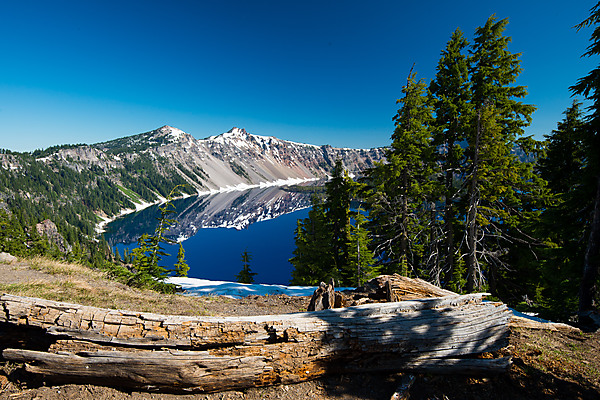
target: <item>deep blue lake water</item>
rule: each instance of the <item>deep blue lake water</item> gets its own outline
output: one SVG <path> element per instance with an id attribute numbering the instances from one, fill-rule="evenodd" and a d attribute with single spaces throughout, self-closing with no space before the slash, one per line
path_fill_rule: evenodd
<path id="1" fill-rule="evenodd" d="M 306 207 L 308 203 L 308 195 L 287 192 L 271 188 L 185 199 L 175 202 L 177 211 L 176 218 L 179 222 L 173 230 L 173 238 L 188 237 L 183 243 L 187 263 L 190 267 L 188 277 L 216 280 L 234 281 L 242 266 L 241 255 L 246 249 L 252 258 L 250 262 L 251 271 L 257 273 L 254 283 L 289 284 L 293 267 L 288 260 L 295 248 L 294 235 L 297 219 L 307 218 L 309 208 L 297 210 L 298 207 Z M 126 247 L 130 250 L 135 247 L 137 238 L 143 233 L 153 233 L 159 208 L 155 206 L 134 214 L 128 215 L 108 225 L 105 236 L 109 244 L 117 248 L 122 256 Z M 161 265 L 172 266 L 176 261 L 178 245 L 164 247 L 171 256 L 163 258 Z M 206 225 L 214 226 L 233 225 L 244 229 L 202 227 Z"/>

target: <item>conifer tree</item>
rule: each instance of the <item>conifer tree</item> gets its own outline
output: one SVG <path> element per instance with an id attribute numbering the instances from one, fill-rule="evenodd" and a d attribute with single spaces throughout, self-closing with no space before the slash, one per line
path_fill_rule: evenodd
<path id="1" fill-rule="evenodd" d="M 515 212 L 523 212 L 519 209 L 523 200 L 534 188 L 527 188 L 527 182 L 533 178 L 532 165 L 523 165 L 511 151 L 517 143 L 517 138 L 523 134 L 523 128 L 529 124 L 535 107 L 517 101 L 526 95 L 526 88 L 522 86 L 512 86 L 521 70 L 519 58 L 520 54 L 511 54 L 507 48 L 511 38 L 503 36 L 507 20 L 498 20 L 492 15 L 483 27 L 478 28 L 471 49 L 472 54 L 470 67 L 473 113 L 467 138 L 468 146 L 466 155 L 469 166 L 466 181 L 468 189 L 465 228 L 467 283 L 468 292 L 483 288 L 486 274 L 489 280 L 493 280 L 498 269 L 505 266 L 501 258 L 508 250 L 498 239 L 506 236 L 508 227 L 517 225 Z"/>
<path id="2" fill-rule="evenodd" d="M 174 212 L 174 206 L 172 202 L 178 192 L 180 185 L 177 185 L 168 195 L 164 204 L 159 207 L 161 214 L 158 220 L 159 222 L 155 230 L 153 235 L 145 234 L 141 235 L 138 241 L 138 247 L 132 250 L 131 254 L 133 267 L 135 268 L 136 272 L 129 283 L 140 286 L 152 285 L 154 281 L 158 282 L 155 286 L 161 290 L 169 290 L 174 289 L 169 286 L 163 284 L 164 279 L 171 273 L 183 273 L 183 269 L 177 269 L 177 265 L 171 269 L 159 264 L 161 264 L 162 257 L 169 256 L 162 245 L 175 244 L 175 241 L 166 237 L 166 233 L 170 227 L 174 225 L 176 221 L 167 217 Z"/>
<path id="3" fill-rule="evenodd" d="M 375 261 L 370 246 L 371 240 L 368 229 L 366 229 L 367 219 L 360 208 L 353 215 L 353 223 L 349 224 L 348 246 L 348 259 L 349 269 L 353 273 L 345 280 L 351 285 L 361 286 L 364 283 L 377 275 L 378 269 L 375 265 Z"/>
<path id="4" fill-rule="evenodd" d="M 179 246 L 177 258 L 177 263 L 175 263 L 174 268 L 175 276 L 180 277 L 186 277 L 189 270 L 189 266 L 186 261 L 185 258 L 185 251 L 183 246 L 181 242 L 180 241 Z"/>
<path id="5" fill-rule="evenodd" d="M 329 226 L 323 203 L 315 194 L 311 200 L 312 207 L 308 214 L 308 217 L 303 220 L 298 220 L 295 235 L 295 240 L 296 248 L 293 252 L 293 257 L 289 260 L 293 267 L 291 283 L 298 285 L 318 285 L 322 282 L 327 282 L 330 278 L 339 279 L 339 274 L 335 267 L 335 261 L 331 247 L 333 239 Z"/>
<path id="6" fill-rule="evenodd" d="M 252 258 L 246 249 L 241 256 L 242 265 L 242 269 L 236 276 L 237 282 L 241 283 L 250 284 L 254 282 L 254 277 L 257 273 L 252 272 L 250 266 L 250 262 Z"/>
<path id="7" fill-rule="evenodd" d="M 528 281 L 535 287 L 528 291 L 537 295 L 532 299 L 546 309 L 554 319 L 566 320 L 572 311 L 577 308 L 578 291 L 585 251 L 585 233 L 593 198 L 582 183 L 583 170 L 585 165 L 585 152 L 582 140 L 584 136 L 585 124 L 580 102 L 574 101 L 571 107 L 566 110 L 564 118 L 550 134 L 546 136 L 547 141 L 546 152 L 539 162 L 540 175 L 547 183 L 554 195 L 553 204 L 544 210 L 540 230 L 546 239 L 547 246 L 540 261 L 531 260 L 531 264 L 539 266 Z"/>
<path id="8" fill-rule="evenodd" d="M 421 212 L 423 202 L 431 191 L 432 159 L 433 148 L 430 144 L 430 125 L 433 119 L 424 80 L 416 81 L 416 74 L 411 69 L 406 84 L 401 91 L 405 96 L 397 101 L 400 107 L 394 119 L 395 125 L 391 146 L 386 152 L 386 162 L 378 164 L 368 172 L 369 183 L 371 187 L 368 202 L 370 222 L 369 227 L 373 235 L 373 243 L 376 257 L 383 259 L 385 272 L 408 275 L 410 270 L 414 270 L 419 262 L 420 256 L 417 245 L 423 222 Z"/>
<path id="9" fill-rule="evenodd" d="M 465 195 L 463 186 L 464 152 L 461 146 L 465 139 L 469 120 L 471 116 L 469 64 L 468 58 L 465 52 L 468 42 L 460 29 L 456 29 L 452 35 L 438 63 L 436 76 L 429 87 L 433 100 L 435 119 L 433 126 L 433 133 L 432 144 L 436 150 L 434 154 L 441 167 L 441 177 L 440 198 L 443 209 L 443 219 L 442 236 L 444 242 L 441 246 L 440 262 L 444 264 L 442 269 L 433 280 L 437 284 L 441 284 L 442 275 L 447 286 L 456 274 L 454 270 L 457 250 L 455 234 L 460 215 L 460 204 Z"/>
<path id="10" fill-rule="evenodd" d="M 14 256 L 25 256 L 27 252 L 26 242 L 27 240 L 25 232 L 22 226 L 14 214 L 9 215 L 4 209 L 0 209 L 0 251 L 7 252 Z"/>
<path id="11" fill-rule="evenodd" d="M 598 77 L 600 76 L 600 65 L 591 71 L 586 76 L 579 79 L 576 85 L 571 88 L 574 94 L 580 94 L 591 101 L 590 112 L 587 119 L 582 142 L 585 153 L 585 166 L 583 170 L 583 183 L 590 192 L 590 197 L 592 206 L 588 215 L 587 224 L 588 231 L 583 266 L 583 271 L 579 295 L 579 312 L 583 314 L 595 309 L 598 301 L 598 279 L 600 272 L 600 142 L 600 86 Z M 590 11 L 590 16 L 576 27 L 578 31 L 589 26 L 594 28 L 590 40 L 591 42 L 583 56 L 594 57 L 600 55 L 600 1 Z"/>
<path id="12" fill-rule="evenodd" d="M 334 277 L 341 285 L 340 280 L 347 281 L 349 276 L 353 275 L 353 270 L 350 269 L 348 258 L 348 240 L 350 221 L 350 204 L 352 196 L 352 182 L 344 168 L 341 160 L 337 159 L 333 170 L 331 179 L 326 183 L 326 198 L 324 204 L 327 225 L 331 236 L 330 251 L 334 261 L 333 268 L 336 272 Z"/>
<path id="13" fill-rule="evenodd" d="M 350 248 L 356 245 L 354 236 L 350 241 L 352 234 L 366 235 L 365 223 L 358 231 L 353 227 L 351 221 L 355 213 L 351 211 L 350 205 L 355 189 L 355 183 L 350 177 L 338 158 L 332 171 L 332 176 L 325 186 L 326 195 L 324 201 L 314 195 L 312 199 L 312 208 L 308 217 L 302 221 L 298 221 L 295 236 L 296 248 L 293 252 L 294 256 L 289 261 L 296 267 L 292 273 L 292 284 L 317 285 L 321 282 L 327 282 L 333 278 L 340 286 L 352 286 L 356 281 L 356 267 L 354 260 L 350 260 Z M 363 252 L 363 263 L 367 263 L 367 253 Z"/>
<path id="14" fill-rule="evenodd" d="M 114 247 L 114 252 L 113 250 L 114 258 L 115 262 L 119 263 L 122 262 L 122 259 L 119 251 L 117 247 Z"/>

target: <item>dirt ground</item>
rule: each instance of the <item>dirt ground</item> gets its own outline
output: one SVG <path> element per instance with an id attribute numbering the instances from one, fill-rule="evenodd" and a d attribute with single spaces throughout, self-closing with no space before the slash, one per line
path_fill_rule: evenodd
<path id="1" fill-rule="evenodd" d="M 451 400 L 460 399 L 600 399 L 600 332 L 587 333 L 571 329 L 551 330 L 511 328 L 510 345 L 501 351 L 501 355 L 511 355 L 513 363 L 508 373 L 493 376 L 415 375 L 415 382 L 409 393 L 411 399 Z M 44 259 L 21 260 L 11 265 L 0 264 L 0 293 L 32 296 L 104 307 L 187 315 L 248 315 L 275 314 L 305 311 L 309 301 L 306 297 L 272 296 L 253 296 L 240 299 L 231 299 L 223 297 L 196 297 L 180 295 L 165 295 L 134 289 L 105 278 L 102 272 L 90 270 L 81 266 L 58 263 Z M 227 399 L 338 399 L 342 400 L 371 399 L 390 399 L 403 378 L 401 373 L 370 373 L 328 376 L 314 381 L 297 384 L 208 394 L 177 394 L 128 391 L 106 386 L 45 383 L 44 378 L 27 373 L 23 365 L 5 362 L 0 359 L 0 399 L 79 399 L 83 400 L 118 399 L 204 399 L 208 400 Z"/>

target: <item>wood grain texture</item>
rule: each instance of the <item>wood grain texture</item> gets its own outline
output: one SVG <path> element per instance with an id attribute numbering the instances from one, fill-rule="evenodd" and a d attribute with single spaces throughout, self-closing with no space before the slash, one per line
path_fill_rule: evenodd
<path id="1" fill-rule="evenodd" d="M 37 330 L 52 339 L 47 349 L 3 348 L 2 357 L 7 360 L 27 363 L 29 371 L 51 377 L 80 382 L 112 382 L 116 385 L 150 389 L 191 390 L 205 392 L 310 380 L 327 373 L 362 370 L 401 370 L 447 372 L 504 371 L 510 363 L 509 359 L 495 359 L 468 358 L 483 353 L 498 350 L 507 343 L 510 312 L 504 304 L 481 301 L 485 294 L 472 294 L 387 303 L 378 303 L 352 307 L 302 313 L 245 317 L 187 317 L 105 309 L 39 299 L 6 295 L 0 296 L 0 325 Z"/>

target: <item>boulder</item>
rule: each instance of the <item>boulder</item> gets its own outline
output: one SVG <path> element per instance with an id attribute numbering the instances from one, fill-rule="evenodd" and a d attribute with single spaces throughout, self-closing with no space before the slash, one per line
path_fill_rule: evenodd
<path id="1" fill-rule="evenodd" d="M 11 264 L 17 261 L 17 258 L 8 253 L 4 252 L 0 252 L 0 263 L 5 264 Z"/>

